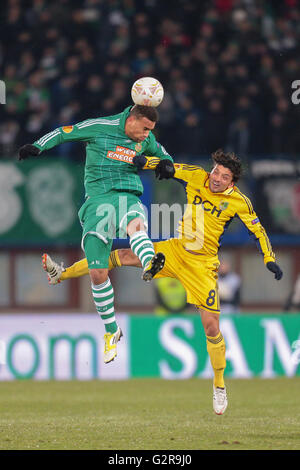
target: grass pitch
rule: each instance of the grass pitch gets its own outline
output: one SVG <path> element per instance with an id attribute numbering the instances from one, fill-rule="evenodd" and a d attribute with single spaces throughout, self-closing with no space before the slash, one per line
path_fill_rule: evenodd
<path id="1" fill-rule="evenodd" d="M 167 381 L 160 379 L 133 379 L 126 381 L 52 382 L 21 381 L 0 383 L 0 450 L 27 450 L 31 449 L 68 450 L 90 449 L 99 450 L 251 450 L 300 450 L 300 377 L 264 380 L 260 379 L 243 380 L 231 379 L 226 381 L 229 400 L 228 409 L 223 416 L 214 415 L 212 408 L 212 381 L 200 379 L 177 381 Z"/>

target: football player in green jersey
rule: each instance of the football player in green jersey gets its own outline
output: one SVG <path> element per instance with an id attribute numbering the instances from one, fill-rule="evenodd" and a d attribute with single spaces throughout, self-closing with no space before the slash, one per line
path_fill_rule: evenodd
<path id="1" fill-rule="evenodd" d="M 27 144 L 19 149 L 19 160 L 37 156 L 64 142 L 82 141 L 87 143 L 84 182 L 86 199 L 78 214 L 83 229 L 82 244 L 88 263 L 92 292 L 96 308 L 105 325 L 105 334 L 104 363 L 111 362 L 117 355 L 116 345 L 122 335 L 121 329 L 117 326 L 114 309 L 114 292 L 108 274 L 108 265 L 113 239 L 129 237 L 130 246 L 133 252 L 138 256 L 143 267 L 143 279 L 148 281 L 163 268 L 165 259 L 162 253 L 155 254 L 153 245 L 147 234 L 147 222 L 143 207 L 139 198 L 143 191 L 143 186 L 133 161 L 134 156 L 144 154 L 157 157 L 159 162 L 157 175 L 164 178 L 165 173 L 174 171 L 173 161 L 162 145 L 157 142 L 152 132 L 158 119 L 158 113 L 154 107 L 135 105 L 127 108 L 121 113 L 116 115 L 91 119 L 73 125 L 60 127 L 41 137 L 32 144 Z"/>

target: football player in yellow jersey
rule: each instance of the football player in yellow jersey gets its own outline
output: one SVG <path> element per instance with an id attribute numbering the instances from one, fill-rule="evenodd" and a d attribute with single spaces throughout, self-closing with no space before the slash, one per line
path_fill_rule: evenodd
<path id="1" fill-rule="evenodd" d="M 243 222 L 258 243 L 263 256 L 266 267 L 275 274 L 275 279 L 280 280 L 283 273 L 277 263 L 266 232 L 253 209 L 251 202 L 235 185 L 241 174 L 241 162 L 235 154 L 219 150 L 212 154 L 213 170 L 209 173 L 199 166 L 171 163 L 169 168 L 157 166 L 160 160 L 155 157 L 135 156 L 135 164 L 142 169 L 155 169 L 156 175 L 160 179 L 174 178 L 181 181 L 185 187 L 187 198 L 186 209 L 178 228 L 178 237 L 154 243 L 155 252 L 162 252 L 166 259 L 164 267 L 154 278 L 169 277 L 177 278 L 185 288 L 187 295 L 187 302 L 196 306 L 200 314 L 206 337 L 207 349 L 214 372 L 213 389 L 213 409 L 218 414 L 223 414 L 227 407 L 227 395 L 224 380 L 224 371 L 226 366 L 225 353 L 225 343 L 219 325 L 220 309 L 218 291 L 218 253 L 221 237 L 231 221 L 237 217 Z M 48 274 L 49 282 L 54 284 L 59 281 L 88 274 L 88 267 L 85 258 L 64 270 L 45 253 L 43 259 L 44 268 Z M 139 259 L 130 249 L 120 249 L 111 253 L 110 262 L 110 269 L 119 266 L 141 266 Z M 149 281 L 153 277 L 150 266 L 149 273 Z"/>

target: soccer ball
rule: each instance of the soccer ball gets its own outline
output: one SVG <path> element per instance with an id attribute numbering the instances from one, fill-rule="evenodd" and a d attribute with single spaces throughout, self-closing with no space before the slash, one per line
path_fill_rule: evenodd
<path id="1" fill-rule="evenodd" d="M 164 94 L 164 90 L 161 84 L 157 79 L 150 77 L 144 77 L 137 80 L 133 85 L 131 91 L 131 96 L 134 103 L 138 105 L 142 105 L 156 107 L 162 102 Z"/>

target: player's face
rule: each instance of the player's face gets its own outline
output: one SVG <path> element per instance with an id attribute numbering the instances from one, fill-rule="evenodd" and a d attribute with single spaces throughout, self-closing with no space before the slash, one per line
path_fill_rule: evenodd
<path id="1" fill-rule="evenodd" d="M 234 185 L 233 179 L 233 175 L 230 169 L 227 168 L 222 165 L 218 164 L 213 168 L 213 169 L 210 174 L 209 179 L 209 188 L 213 193 L 222 192 L 231 187 Z"/>
<path id="2" fill-rule="evenodd" d="M 154 129 L 156 123 L 151 121 L 145 117 L 137 118 L 133 116 L 128 118 L 125 125 L 125 131 L 126 135 L 136 142 L 141 142 L 145 140 L 149 136 L 149 132 Z"/>

